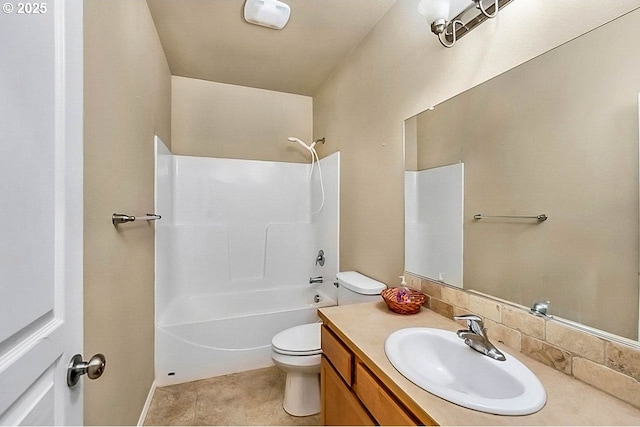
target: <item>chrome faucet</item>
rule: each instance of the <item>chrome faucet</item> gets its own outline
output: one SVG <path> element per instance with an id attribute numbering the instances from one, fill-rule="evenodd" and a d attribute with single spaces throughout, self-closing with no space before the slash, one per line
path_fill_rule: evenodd
<path id="1" fill-rule="evenodd" d="M 323 276 L 318 276 L 316 277 L 310 277 L 309 282 L 311 284 L 316 284 L 323 283 Z"/>
<path id="2" fill-rule="evenodd" d="M 468 329 L 457 330 L 457 336 L 464 340 L 465 344 L 469 346 L 473 349 L 487 356 L 499 361 L 505 361 L 506 359 L 503 353 L 501 352 L 490 342 L 486 333 L 487 329 L 483 325 L 482 319 L 478 316 L 470 314 L 467 315 L 455 316 L 453 320 L 466 320 Z"/>

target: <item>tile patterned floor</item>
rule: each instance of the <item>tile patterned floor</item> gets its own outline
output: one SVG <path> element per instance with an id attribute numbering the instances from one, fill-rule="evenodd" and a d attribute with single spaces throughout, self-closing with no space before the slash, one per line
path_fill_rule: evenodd
<path id="1" fill-rule="evenodd" d="M 159 388 L 155 392 L 144 425 L 176 425 L 180 426 L 201 425 L 280 425 L 284 426 L 319 425 L 319 414 L 307 417 L 294 417 L 286 413 L 282 407 L 286 374 L 275 366 L 266 368 Z"/>

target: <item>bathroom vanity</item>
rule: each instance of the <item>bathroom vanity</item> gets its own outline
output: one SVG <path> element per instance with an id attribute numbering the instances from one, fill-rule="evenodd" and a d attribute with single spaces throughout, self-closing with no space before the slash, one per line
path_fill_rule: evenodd
<path id="1" fill-rule="evenodd" d="M 453 331 L 461 329 L 461 325 L 424 308 L 418 314 L 406 316 L 390 312 L 382 300 L 379 302 L 321 308 L 318 313 L 324 323 L 321 336 L 323 352 L 321 370 L 321 425 L 637 425 L 640 421 L 640 410 L 595 388 L 540 363 L 499 343 L 494 343 L 527 366 L 543 384 L 547 394 L 547 404 L 538 412 L 524 416 L 500 416 L 468 409 L 449 402 L 423 390 L 400 374 L 387 359 L 384 348 L 386 338 L 394 331 L 410 327 L 429 327 Z"/>
<path id="2" fill-rule="evenodd" d="M 364 361 L 327 326 L 323 325 L 321 335 L 323 354 L 321 365 L 321 424 L 328 425 L 436 425 L 427 415 L 421 421 L 415 414 L 400 403 L 391 390 L 372 372 Z"/>

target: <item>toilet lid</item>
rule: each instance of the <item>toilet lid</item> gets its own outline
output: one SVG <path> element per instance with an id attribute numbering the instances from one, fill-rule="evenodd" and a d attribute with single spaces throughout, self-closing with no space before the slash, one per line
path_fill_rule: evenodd
<path id="1" fill-rule="evenodd" d="M 278 352 L 282 354 L 301 355 L 319 354 L 321 348 L 320 341 L 320 332 L 322 323 L 314 323 L 297 326 L 284 330 L 273 337 L 272 342 L 272 347 Z"/>

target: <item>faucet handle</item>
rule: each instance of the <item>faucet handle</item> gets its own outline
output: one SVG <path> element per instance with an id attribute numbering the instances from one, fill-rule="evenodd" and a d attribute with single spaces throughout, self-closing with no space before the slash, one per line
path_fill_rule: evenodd
<path id="1" fill-rule="evenodd" d="M 454 320 L 466 320 L 468 329 L 478 334 L 482 334 L 484 329 L 483 321 L 481 317 L 473 314 L 464 314 L 466 315 L 454 316 Z"/>
<path id="2" fill-rule="evenodd" d="M 474 321 L 480 323 L 482 323 L 482 318 L 476 315 L 472 314 L 466 314 L 464 315 L 454 316 L 454 320 L 461 320 Z"/>

